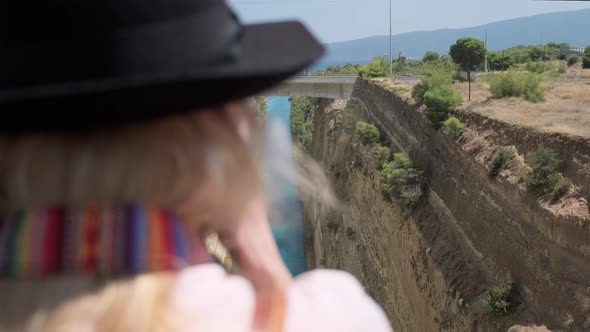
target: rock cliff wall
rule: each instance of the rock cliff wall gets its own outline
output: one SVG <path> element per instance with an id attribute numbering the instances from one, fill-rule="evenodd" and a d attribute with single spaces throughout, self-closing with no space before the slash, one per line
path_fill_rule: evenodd
<path id="1" fill-rule="evenodd" d="M 315 112 L 312 156 L 321 163 L 331 179 L 343 206 L 339 209 L 329 208 L 312 199 L 305 202 L 307 249 L 312 266 L 345 269 L 358 276 L 373 296 L 383 305 L 397 331 L 506 331 L 512 325 L 544 324 L 556 330 L 585 331 L 590 325 L 590 218 L 587 201 L 589 180 L 588 161 L 590 143 L 579 139 L 537 134 L 464 112 L 458 113 L 471 129 L 458 141 L 429 127 L 422 111 L 415 105 L 370 82 L 358 82 L 351 98 L 342 110 L 327 106 Z M 355 123 L 360 120 L 371 122 L 379 127 L 394 152 L 406 152 L 424 169 L 429 185 L 428 197 L 414 212 L 406 213 L 384 199 L 380 191 L 379 173 L 367 152 L 353 143 Z M 532 196 L 506 171 L 498 178 L 491 178 L 485 165 L 497 144 L 514 146 L 521 155 L 542 144 L 555 148 L 567 165 L 565 172 L 580 188 L 560 203 L 549 203 Z M 503 317 L 497 317 L 487 311 L 482 303 L 488 289 L 510 279 L 518 285 L 520 302 L 515 312 Z"/>

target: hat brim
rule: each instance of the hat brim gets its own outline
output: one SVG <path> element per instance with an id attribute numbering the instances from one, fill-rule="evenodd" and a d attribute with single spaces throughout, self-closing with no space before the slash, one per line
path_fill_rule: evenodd
<path id="1" fill-rule="evenodd" d="M 324 48 L 300 22 L 281 22 L 244 26 L 240 56 L 238 60 L 230 64 L 205 68 L 187 68 L 181 72 L 97 80 L 37 87 L 0 92 L 0 108 L 1 112 L 0 131 L 5 132 L 72 130 L 81 130 L 121 125 L 199 109 L 241 99 L 265 91 L 309 66 L 323 54 Z"/>

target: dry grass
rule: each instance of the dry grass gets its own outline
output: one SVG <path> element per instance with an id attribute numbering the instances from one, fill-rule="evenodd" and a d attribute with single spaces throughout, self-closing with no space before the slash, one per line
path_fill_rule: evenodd
<path id="1" fill-rule="evenodd" d="M 546 101 L 538 104 L 530 103 L 523 99 L 519 98 L 491 99 L 488 83 L 482 81 L 472 83 L 472 101 L 467 103 L 467 83 L 460 83 L 455 85 L 457 90 L 464 96 L 464 106 L 483 115 L 510 123 L 531 127 L 541 131 L 550 132 L 555 132 L 586 137 L 590 137 L 590 70 L 579 67 L 569 68 L 567 73 L 557 78 L 548 79 L 542 84 L 546 90 Z"/>
<path id="2" fill-rule="evenodd" d="M 590 79 L 590 70 L 582 68 L 581 64 L 577 64 L 577 65 L 570 67 L 567 72 L 561 77 L 562 79 L 573 80 L 586 80 Z"/>
<path id="3" fill-rule="evenodd" d="M 372 81 L 401 97 L 406 98 L 411 98 L 411 91 L 414 85 L 413 83 L 403 81 L 399 80 L 393 80 L 389 78 L 376 78 L 371 80 Z"/>
<path id="4" fill-rule="evenodd" d="M 492 96 L 489 90 L 489 85 L 485 82 L 477 81 L 471 83 L 471 102 L 483 102 L 487 100 Z M 469 89 L 468 82 L 461 82 L 454 85 L 455 89 L 459 92 L 465 104 L 469 102 Z"/>

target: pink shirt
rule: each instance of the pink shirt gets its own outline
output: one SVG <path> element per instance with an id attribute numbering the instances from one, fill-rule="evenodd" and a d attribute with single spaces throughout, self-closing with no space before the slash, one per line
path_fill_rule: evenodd
<path id="1" fill-rule="evenodd" d="M 294 284 L 286 291 L 286 306 L 283 329 L 284 332 L 323 332 L 327 331 L 350 332 L 388 332 L 393 331 L 383 311 L 364 291 L 359 282 L 348 273 L 336 271 L 317 270 L 306 273 L 295 279 Z M 171 304 L 178 315 L 175 319 L 177 331 L 252 332 L 255 304 L 255 293 L 250 283 L 242 277 L 229 275 L 219 266 L 211 264 L 198 266 L 181 272 L 173 287 Z"/>

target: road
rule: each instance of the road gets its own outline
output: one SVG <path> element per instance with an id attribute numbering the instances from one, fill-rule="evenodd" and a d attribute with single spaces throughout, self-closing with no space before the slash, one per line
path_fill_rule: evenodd
<path id="1" fill-rule="evenodd" d="M 353 83 L 360 78 L 358 75 L 297 75 L 290 79 L 289 78 L 289 82 L 300 83 Z M 422 76 L 420 75 L 400 75 L 396 76 L 396 80 L 406 82 L 417 82 L 421 80 Z"/>

